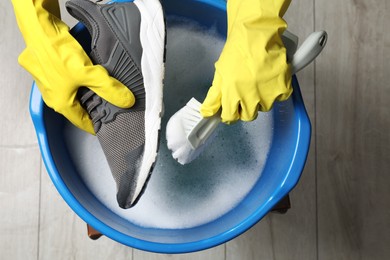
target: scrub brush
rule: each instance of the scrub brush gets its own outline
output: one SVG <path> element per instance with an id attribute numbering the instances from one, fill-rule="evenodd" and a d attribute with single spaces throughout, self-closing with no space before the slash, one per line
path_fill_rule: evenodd
<path id="1" fill-rule="evenodd" d="M 166 132 L 167 146 L 172 152 L 172 156 L 181 164 L 187 164 L 191 162 L 201 154 L 208 144 L 212 142 L 217 133 L 216 129 L 221 121 L 220 111 L 211 117 L 203 118 L 200 113 L 201 103 L 193 97 L 188 103 L 171 117 L 167 124 Z M 287 50 L 287 56 L 290 61 L 292 74 L 296 73 L 305 67 L 317 57 L 325 46 L 327 39 L 327 33 L 324 31 L 318 31 L 309 35 L 300 48 L 296 51 L 298 39 L 295 35 L 289 32 L 284 34 L 282 38 Z"/>

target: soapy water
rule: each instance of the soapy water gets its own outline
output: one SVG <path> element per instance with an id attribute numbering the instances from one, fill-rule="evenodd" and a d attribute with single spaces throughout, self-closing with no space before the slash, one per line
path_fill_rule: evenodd
<path id="1" fill-rule="evenodd" d="M 260 176 L 266 160 L 272 138 L 272 132 L 273 122 L 271 113 L 261 113 L 255 121 L 248 123 L 239 123 L 229 126 L 221 126 L 218 136 L 197 159 L 188 165 L 181 165 L 173 159 L 171 153 L 167 148 L 165 136 L 165 128 L 168 120 L 175 112 L 185 105 L 190 98 L 195 97 L 201 102 L 206 95 L 214 74 L 214 63 L 218 58 L 225 41 L 212 29 L 206 30 L 193 22 L 179 21 L 168 21 L 166 72 L 164 88 L 164 95 L 165 113 L 162 119 L 160 147 L 155 167 L 145 192 L 138 202 L 133 208 L 125 210 L 118 207 L 116 199 L 116 186 L 103 152 L 96 137 L 82 132 L 70 124 L 66 125 L 64 132 L 65 142 L 76 169 L 90 191 L 108 208 L 114 213 L 135 224 L 146 227 L 173 229 L 189 228 L 211 222 L 234 208 L 250 191 Z"/>

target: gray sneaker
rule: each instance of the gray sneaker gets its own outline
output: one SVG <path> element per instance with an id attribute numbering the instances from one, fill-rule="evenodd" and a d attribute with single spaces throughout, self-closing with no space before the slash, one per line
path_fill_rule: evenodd
<path id="1" fill-rule="evenodd" d="M 165 55 L 165 23 L 161 3 L 157 0 L 134 0 L 134 2 L 121 2 L 109 4 L 96 4 L 88 0 L 71 0 L 66 3 L 67 11 L 86 26 L 92 37 L 90 56 L 94 63 L 103 65 L 112 76 L 120 81 L 132 91 L 136 99 L 135 105 L 129 109 L 121 109 L 109 103 L 84 87 L 78 93 L 81 102 L 88 112 L 93 122 L 95 131 L 106 157 L 117 186 L 117 200 L 120 207 L 129 208 L 135 205 L 144 191 L 157 157 L 162 106 L 162 95 Z"/>

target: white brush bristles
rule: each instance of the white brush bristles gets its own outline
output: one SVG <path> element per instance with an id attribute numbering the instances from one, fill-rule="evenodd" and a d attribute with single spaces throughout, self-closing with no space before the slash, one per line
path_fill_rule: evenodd
<path id="1" fill-rule="evenodd" d="M 202 120 L 204 120 L 200 113 L 200 109 L 201 103 L 194 98 L 192 98 L 187 104 L 172 116 L 169 120 L 167 124 L 166 131 L 166 136 L 168 149 L 172 151 L 173 158 L 177 160 L 180 164 L 184 165 L 189 163 L 196 159 L 203 151 L 208 144 L 212 141 L 216 135 L 216 131 L 212 130 L 210 134 L 201 140 L 196 141 L 198 144 L 195 148 L 188 139 L 188 134 L 191 133 Z M 211 120 L 207 120 L 208 123 Z"/>
<path id="2" fill-rule="evenodd" d="M 191 99 L 191 100 L 187 102 L 186 106 L 183 107 L 183 112 L 184 112 L 186 116 L 182 118 L 183 124 L 184 125 L 186 138 L 196 124 L 203 118 L 200 113 L 200 111 L 201 103 L 199 102 L 194 98 Z"/>

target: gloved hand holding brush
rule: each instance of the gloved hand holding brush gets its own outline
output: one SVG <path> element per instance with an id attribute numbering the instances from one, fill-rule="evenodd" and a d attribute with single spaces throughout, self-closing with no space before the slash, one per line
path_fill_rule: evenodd
<path id="1" fill-rule="evenodd" d="M 19 57 L 19 62 L 34 78 L 46 104 L 66 117 L 76 126 L 90 133 L 94 134 L 92 122 L 88 114 L 81 106 L 76 96 L 78 89 L 83 86 L 89 88 L 112 104 L 124 108 L 131 107 L 134 103 L 134 96 L 128 88 L 117 80 L 109 76 L 108 72 L 100 65 L 94 65 L 77 41 L 70 35 L 68 26 L 60 20 L 60 12 L 57 0 L 12 0 L 17 21 L 27 47 Z"/>
<path id="2" fill-rule="evenodd" d="M 287 62 L 286 50 L 281 39 L 282 34 L 288 25 L 282 18 L 292 0 L 228 0 L 227 5 L 228 29 L 227 39 L 219 59 L 215 65 L 216 69 L 212 86 L 209 90 L 206 98 L 201 107 L 201 113 L 203 117 L 209 117 L 215 115 L 222 107 L 221 116 L 222 122 L 229 123 L 239 120 L 248 121 L 254 120 L 257 116 L 259 111 L 267 111 L 271 109 L 274 101 L 286 100 L 292 93 L 290 68 Z"/>

